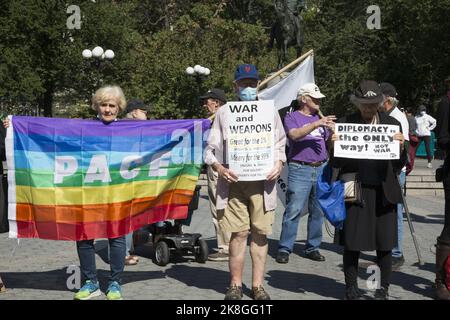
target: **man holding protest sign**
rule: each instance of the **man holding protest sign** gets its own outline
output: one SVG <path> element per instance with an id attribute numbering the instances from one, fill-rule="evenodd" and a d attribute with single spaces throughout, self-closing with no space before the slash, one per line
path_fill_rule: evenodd
<path id="1" fill-rule="evenodd" d="M 324 261 L 325 257 L 318 252 L 322 239 L 323 214 L 315 196 L 315 186 L 318 178 L 321 174 L 328 160 L 328 154 L 326 148 L 326 141 L 331 137 L 335 116 L 323 117 L 318 116 L 320 108 L 320 99 L 325 97 L 315 83 L 308 83 L 301 87 L 298 93 L 298 99 L 300 107 L 297 111 L 287 114 L 284 123 L 286 132 L 289 138 L 289 166 L 287 200 L 286 210 L 283 217 L 282 228 L 276 261 L 280 263 L 287 263 L 292 252 L 297 233 L 301 212 L 306 202 L 309 201 L 309 210 L 307 242 L 305 252 L 306 257 L 315 261 Z"/>
<path id="2" fill-rule="evenodd" d="M 409 149 L 409 124 L 406 116 L 398 107 L 399 102 L 397 98 L 398 95 L 396 89 L 392 84 L 385 82 L 379 84 L 384 97 L 383 106 L 383 111 L 388 115 L 400 122 L 403 135 L 404 136 L 406 153 L 408 153 Z M 405 260 L 404 259 L 402 247 L 403 239 L 403 206 L 400 202 L 397 207 L 397 219 L 398 235 L 397 246 L 392 251 L 392 257 L 393 269 L 395 270 L 402 266 Z M 406 166 L 402 168 L 402 169 L 398 177 L 402 190 L 404 188 L 406 181 Z"/>
<path id="3" fill-rule="evenodd" d="M 272 227 L 277 200 L 276 189 L 276 181 L 286 160 L 285 151 L 286 138 L 280 118 L 271 101 L 257 101 L 257 88 L 259 76 L 255 66 L 250 64 L 243 64 L 236 68 L 234 86 L 240 101 L 230 102 L 218 111 L 209 136 L 205 156 L 205 162 L 218 172 L 217 194 L 216 207 L 221 228 L 232 233 L 229 249 L 229 265 L 231 276 L 230 286 L 225 296 L 225 300 L 239 300 L 243 297 L 242 286 L 242 278 L 247 240 L 250 230 L 251 234 L 250 252 L 252 260 L 252 298 L 256 300 L 269 300 L 270 296 L 266 292 L 263 287 L 266 259 L 268 250 L 267 235 L 272 233 Z"/>
<path id="4" fill-rule="evenodd" d="M 359 112 L 337 120 L 336 133 L 333 137 L 334 145 L 334 157 L 332 161 L 333 167 L 339 168 L 339 176 L 341 180 L 346 176 L 354 176 L 348 182 L 353 184 L 354 188 L 361 186 L 353 199 L 346 199 L 346 211 L 347 215 L 343 228 L 338 235 L 338 240 L 344 247 L 343 259 L 346 288 L 345 299 L 359 299 L 361 295 L 357 286 L 358 264 L 360 252 L 377 250 L 377 264 L 381 271 L 381 286 L 377 287 L 375 298 L 382 300 L 388 299 L 388 291 L 392 269 L 392 259 L 391 252 L 397 243 L 397 204 L 402 201 L 401 189 L 396 176 L 404 166 L 406 162 L 406 152 L 404 148 L 404 138 L 400 128 L 400 123 L 395 119 L 377 111 L 383 101 L 383 95 L 377 82 L 365 80 L 361 82 L 350 99 L 358 107 Z M 341 129 L 346 133 L 340 133 Z"/>

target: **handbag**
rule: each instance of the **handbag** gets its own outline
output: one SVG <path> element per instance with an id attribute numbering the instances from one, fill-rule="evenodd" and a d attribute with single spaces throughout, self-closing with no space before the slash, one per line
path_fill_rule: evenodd
<path id="1" fill-rule="evenodd" d="M 361 183 L 359 177 L 357 173 L 346 173 L 340 175 L 340 180 L 344 182 L 344 201 L 347 203 L 363 204 Z"/>
<path id="2" fill-rule="evenodd" d="M 318 177 L 316 185 L 316 198 L 327 220 L 335 227 L 339 230 L 343 228 L 343 225 L 346 218 L 346 211 L 344 199 L 344 183 L 340 180 L 333 181 L 333 169 L 330 164 L 327 164 L 323 170 L 322 174 Z"/>

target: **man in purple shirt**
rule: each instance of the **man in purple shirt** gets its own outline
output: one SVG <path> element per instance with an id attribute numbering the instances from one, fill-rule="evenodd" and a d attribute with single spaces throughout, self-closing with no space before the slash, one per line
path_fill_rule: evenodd
<path id="1" fill-rule="evenodd" d="M 315 261 L 324 261 L 325 257 L 320 254 L 319 249 L 322 239 L 323 213 L 316 198 L 316 182 L 327 162 L 328 156 L 326 145 L 327 140 L 332 136 L 332 130 L 336 116 L 319 117 L 320 99 L 325 97 L 315 83 L 308 83 L 300 88 L 297 96 L 300 106 L 298 110 L 287 115 L 284 122 L 285 130 L 289 138 L 289 151 L 288 158 L 289 166 L 287 200 L 286 210 L 283 217 L 282 228 L 276 261 L 280 263 L 287 263 L 295 242 L 302 209 L 309 199 L 308 233 L 305 253 L 306 257 Z"/>

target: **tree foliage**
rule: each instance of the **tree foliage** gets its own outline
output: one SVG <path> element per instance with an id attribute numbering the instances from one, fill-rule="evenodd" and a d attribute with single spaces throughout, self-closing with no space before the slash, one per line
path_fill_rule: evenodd
<path id="1" fill-rule="evenodd" d="M 154 105 L 153 118 L 180 118 L 204 116 L 197 97 L 211 87 L 222 87 L 233 98 L 232 80 L 236 65 L 245 62 L 256 64 L 263 77 L 275 69 L 277 62 L 276 53 L 267 49 L 270 30 L 275 18 L 272 0 L 142 0 L 117 1 L 101 0 L 70 1 L 81 8 L 82 18 L 81 30 L 70 30 L 66 27 L 68 2 L 57 0 L 12 0 L 0 2 L 0 103 L 3 108 L 39 107 L 47 115 L 89 117 L 89 103 L 92 93 L 102 84 L 117 84 L 122 86 L 128 98 L 139 98 Z M 365 11 L 372 2 L 364 0 L 307 0 L 307 9 L 302 12 L 305 40 L 304 51 L 314 48 L 316 81 L 327 96 L 324 105 L 325 112 L 341 115 L 352 110 L 348 97 L 360 80 L 367 78 L 394 83 L 404 105 L 415 107 L 421 103 L 427 103 L 431 107 L 443 90 L 442 81 L 450 72 L 449 42 L 450 18 L 450 0 L 414 0 L 376 1 L 381 10 L 381 30 L 369 30 L 365 24 L 370 15 Z M 99 65 L 83 60 L 81 53 L 84 48 L 92 49 L 98 45 L 115 51 L 116 55 L 112 61 Z M 203 80 L 186 75 L 185 69 L 198 63 L 211 69 L 211 75 Z M 295 50 L 289 50 L 289 59 L 295 59 Z"/>

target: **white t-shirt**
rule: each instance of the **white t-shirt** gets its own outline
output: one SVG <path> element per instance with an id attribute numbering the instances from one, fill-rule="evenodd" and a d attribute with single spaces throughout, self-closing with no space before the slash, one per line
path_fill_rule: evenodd
<path id="1" fill-rule="evenodd" d="M 402 112 L 396 107 L 389 113 L 389 117 L 390 116 L 394 118 L 398 121 L 400 122 L 403 135 L 405 140 L 408 141 L 409 141 L 409 123 L 405 114 Z M 402 171 L 406 171 L 406 167 L 405 165 L 402 169 Z"/>
<path id="2" fill-rule="evenodd" d="M 405 114 L 402 112 L 396 107 L 389 113 L 389 117 L 390 116 L 394 118 L 398 121 L 400 122 L 403 135 L 405 140 L 408 141 L 409 141 L 409 123 Z"/>
<path id="3" fill-rule="evenodd" d="M 436 119 L 427 114 L 423 114 L 425 115 L 416 116 L 415 118 L 417 123 L 417 133 L 419 137 L 426 136 L 431 136 L 431 130 L 433 130 L 436 126 Z"/>

